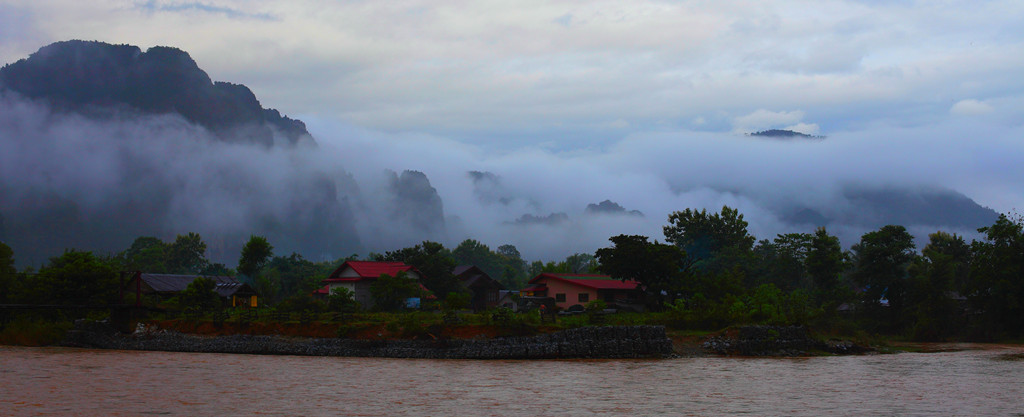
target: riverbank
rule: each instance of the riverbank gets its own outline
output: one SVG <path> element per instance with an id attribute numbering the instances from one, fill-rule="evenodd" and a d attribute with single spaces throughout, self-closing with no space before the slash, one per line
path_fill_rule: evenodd
<path id="1" fill-rule="evenodd" d="M 246 327 L 244 334 L 237 329 L 193 323 L 187 326 L 175 321 L 141 326 L 132 334 L 120 334 L 102 322 L 81 321 L 60 341 L 61 346 L 109 349 L 221 353 L 278 354 L 313 356 L 474 359 L 639 358 L 730 356 L 771 356 L 778 357 L 861 354 L 875 350 L 846 340 L 817 340 L 806 328 L 798 326 L 746 326 L 713 333 L 666 332 L 664 326 L 617 326 L 583 327 L 529 335 L 499 336 L 510 333 L 493 326 L 451 326 L 439 331 L 399 339 L 382 328 L 365 328 L 344 337 L 329 337 L 334 328 L 288 326 L 289 332 L 261 327 Z"/>
<path id="2" fill-rule="evenodd" d="M 200 336 L 165 330 L 145 330 L 127 336 L 117 333 L 103 323 L 81 321 L 61 342 L 61 346 L 109 349 L 220 353 L 287 355 L 449 359 L 556 359 L 579 358 L 657 358 L 673 356 L 672 343 L 662 326 L 628 326 L 584 327 L 533 336 L 469 339 L 436 339 L 430 340 L 315 338 L 299 338 L 268 335 L 250 335 Z"/>

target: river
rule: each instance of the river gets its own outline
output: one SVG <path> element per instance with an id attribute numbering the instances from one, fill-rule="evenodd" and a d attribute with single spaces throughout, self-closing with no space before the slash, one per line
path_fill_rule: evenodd
<path id="1" fill-rule="evenodd" d="M 269 416 L 516 415 L 752 415 L 835 416 L 850 415 L 1023 416 L 1024 412 L 1024 346 L 959 345 L 951 352 L 800 358 L 690 358 L 655 360 L 554 360 L 520 361 L 428 360 L 179 353 L 0 346 L 0 416 L 142 416 L 147 415 L 204 416 L 265 415 Z"/>

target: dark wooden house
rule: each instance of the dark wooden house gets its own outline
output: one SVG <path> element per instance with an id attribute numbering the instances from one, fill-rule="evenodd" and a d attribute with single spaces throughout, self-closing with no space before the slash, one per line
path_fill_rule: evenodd
<path id="1" fill-rule="evenodd" d="M 226 306 L 237 307 L 235 306 L 258 307 L 258 296 L 255 290 L 247 284 L 239 282 L 235 278 L 227 276 L 217 276 L 162 274 L 135 273 L 125 285 L 124 292 L 130 294 L 137 291 L 143 294 L 155 294 L 164 298 L 170 298 L 185 290 L 196 278 L 205 278 L 213 280 L 215 284 L 215 290 Z"/>
<path id="2" fill-rule="evenodd" d="M 499 292 L 505 289 L 503 285 L 490 277 L 487 273 L 475 266 L 469 265 L 462 265 L 454 268 L 452 272 L 462 285 L 470 291 L 472 295 L 470 306 L 474 311 L 479 311 L 498 306 L 499 296 Z"/>

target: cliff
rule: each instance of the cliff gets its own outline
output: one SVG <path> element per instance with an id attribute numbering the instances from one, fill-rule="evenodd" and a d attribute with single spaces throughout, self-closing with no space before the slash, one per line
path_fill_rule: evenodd
<path id="1" fill-rule="evenodd" d="M 224 140 L 272 145 L 276 143 L 275 138 L 289 145 L 312 140 L 303 122 L 283 116 L 276 110 L 263 108 L 251 90 L 244 85 L 213 81 L 186 52 L 176 48 L 159 46 L 144 51 L 133 45 L 115 45 L 93 41 L 72 40 L 54 43 L 40 49 L 26 58 L 5 66 L 0 71 L 0 88 L 15 92 L 29 98 L 43 100 L 56 109 L 96 116 L 127 110 L 150 114 L 176 114 L 211 131 Z"/>

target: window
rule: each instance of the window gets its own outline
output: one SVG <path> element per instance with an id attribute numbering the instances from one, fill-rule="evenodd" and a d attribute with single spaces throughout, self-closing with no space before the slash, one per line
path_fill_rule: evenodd
<path id="1" fill-rule="evenodd" d="M 496 302 L 498 299 L 498 293 L 495 291 L 491 291 L 487 293 L 487 302 Z"/>
<path id="2" fill-rule="evenodd" d="M 565 302 L 566 300 L 566 294 L 562 293 L 556 293 L 555 296 L 556 302 Z"/>
<path id="3" fill-rule="evenodd" d="M 580 303 L 584 303 L 589 301 L 589 293 L 581 293 L 579 294 L 578 295 L 578 300 Z"/>

